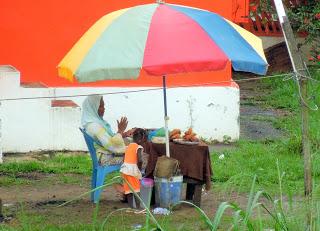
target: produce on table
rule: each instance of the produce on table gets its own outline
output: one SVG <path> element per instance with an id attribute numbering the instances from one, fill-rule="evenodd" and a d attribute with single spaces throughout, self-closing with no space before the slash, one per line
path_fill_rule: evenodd
<path id="1" fill-rule="evenodd" d="M 170 139 L 170 140 L 177 139 L 181 139 L 181 130 L 179 129 L 175 129 L 171 131 L 169 135 Z"/>
<path id="2" fill-rule="evenodd" d="M 196 133 L 193 132 L 192 128 L 189 128 L 184 134 L 183 139 L 187 141 L 196 142 L 200 141 L 199 140 L 196 136 Z"/>
<path id="3" fill-rule="evenodd" d="M 172 140 L 177 139 L 182 139 L 186 141 L 193 142 L 197 142 L 200 140 L 196 137 L 196 133 L 193 132 L 192 128 L 190 128 L 184 133 L 183 137 L 182 134 L 180 133 L 182 133 L 180 129 L 174 129 L 170 132 L 169 136 L 171 141 Z"/>

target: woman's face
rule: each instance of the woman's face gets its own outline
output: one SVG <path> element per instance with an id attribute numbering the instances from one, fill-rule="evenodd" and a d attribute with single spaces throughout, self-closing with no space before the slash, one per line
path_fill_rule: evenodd
<path id="1" fill-rule="evenodd" d="M 105 109 L 104 105 L 104 101 L 103 98 L 101 98 L 100 103 L 98 110 L 98 115 L 101 117 L 105 116 L 104 115 Z"/>

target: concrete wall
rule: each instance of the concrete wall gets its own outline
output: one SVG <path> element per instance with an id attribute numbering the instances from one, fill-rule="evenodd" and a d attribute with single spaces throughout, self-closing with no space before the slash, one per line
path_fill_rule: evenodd
<path id="1" fill-rule="evenodd" d="M 234 140 L 239 139 L 239 89 L 234 87 L 186 87 L 184 88 L 173 88 L 167 90 L 167 98 L 169 121 L 169 129 L 177 128 L 186 129 L 192 125 L 197 133 L 201 136 L 213 140 L 223 141 L 223 136 L 229 136 Z M 123 116 L 127 116 L 129 121 L 129 127 L 133 127 L 156 128 L 164 126 L 164 117 L 163 94 L 162 90 L 131 93 L 105 95 L 104 97 L 106 110 L 105 114 L 105 118 L 111 125 L 116 130 L 116 120 Z M 65 95 L 77 93 L 80 94 L 90 94 L 111 92 L 130 91 L 141 90 L 146 88 L 60 88 L 55 90 L 57 95 Z M 72 98 L 78 105 L 81 105 L 84 97 Z"/>
<path id="2" fill-rule="evenodd" d="M 51 99 L 29 99 L 27 100 L 1 101 L 0 116 L 2 123 L 2 152 L 24 152 L 40 150 L 88 150 L 78 129 L 80 125 L 81 107 L 51 107 Z M 208 139 L 222 141 L 226 136 L 234 140 L 239 139 L 239 89 L 235 87 L 189 87 L 168 89 L 167 96 L 168 100 L 169 128 L 187 129 L 191 124 L 199 135 Z M 123 116 L 127 116 L 129 121 L 129 127 L 159 128 L 164 125 L 163 118 L 163 97 L 162 90 L 141 92 L 104 95 L 106 109 L 105 118 L 116 131 L 116 120 Z M 61 88 L 26 88 L 20 87 L 20 75 L 18 71 L 9 67 L 0 67 L 0 99 L 45 96 L 66 96 L 87 94 L 119 92 L 146 89 L 144 88 Z M 85 97 L 81 96 L 69 98 L 79 105 L 81 105 Z"/>
<path id="3" fill-rule="evenodd" d="M 85 150 L 86 148 L 81 136 L 77 131 L 72 131 L 79 125 L 80 108 L 64 107 L 51 107 L 51 98 L 47 99 L 34 99 L 6 101 L 1 101 L 0 111 L 2 140 L 2 148 L 3 152 L 23 152 L 45 150 L 61 150 L 65 149 L 76 150 Z M 28 88 L 20 87 L 20 73 L 12 67 L 2 66 L 0 69 L 0 99 L 17 98 L 49 97 L 54 95 L 54 89 L 46 88 Z"/>

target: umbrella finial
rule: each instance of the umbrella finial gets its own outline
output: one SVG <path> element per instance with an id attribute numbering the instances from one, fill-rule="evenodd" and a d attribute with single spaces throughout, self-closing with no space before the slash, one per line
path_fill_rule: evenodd
<path id="1" fill-rule="evenodd" d="M 166 2 L 163 0 L 156 0 L 156 3 L 160 4 L 164 4 Z"/>

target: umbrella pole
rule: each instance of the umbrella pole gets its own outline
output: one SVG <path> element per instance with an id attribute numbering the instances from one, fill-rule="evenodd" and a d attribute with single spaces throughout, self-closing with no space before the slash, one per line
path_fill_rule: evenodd
<path id="1" fill-rule="evenodd" d="M 163 75 L 163 88 L 164 104 L 164 110 L 165 114 L 164 118 L 165 122 L 165 131 L 166 147 L 166 156 L 169 157 L 170 157 L 169 139 L 169 135 L 168 124 L 169 118 L 167 114 L 167 105 L 166 88 L 166 77 L 167 76 Z"/>

